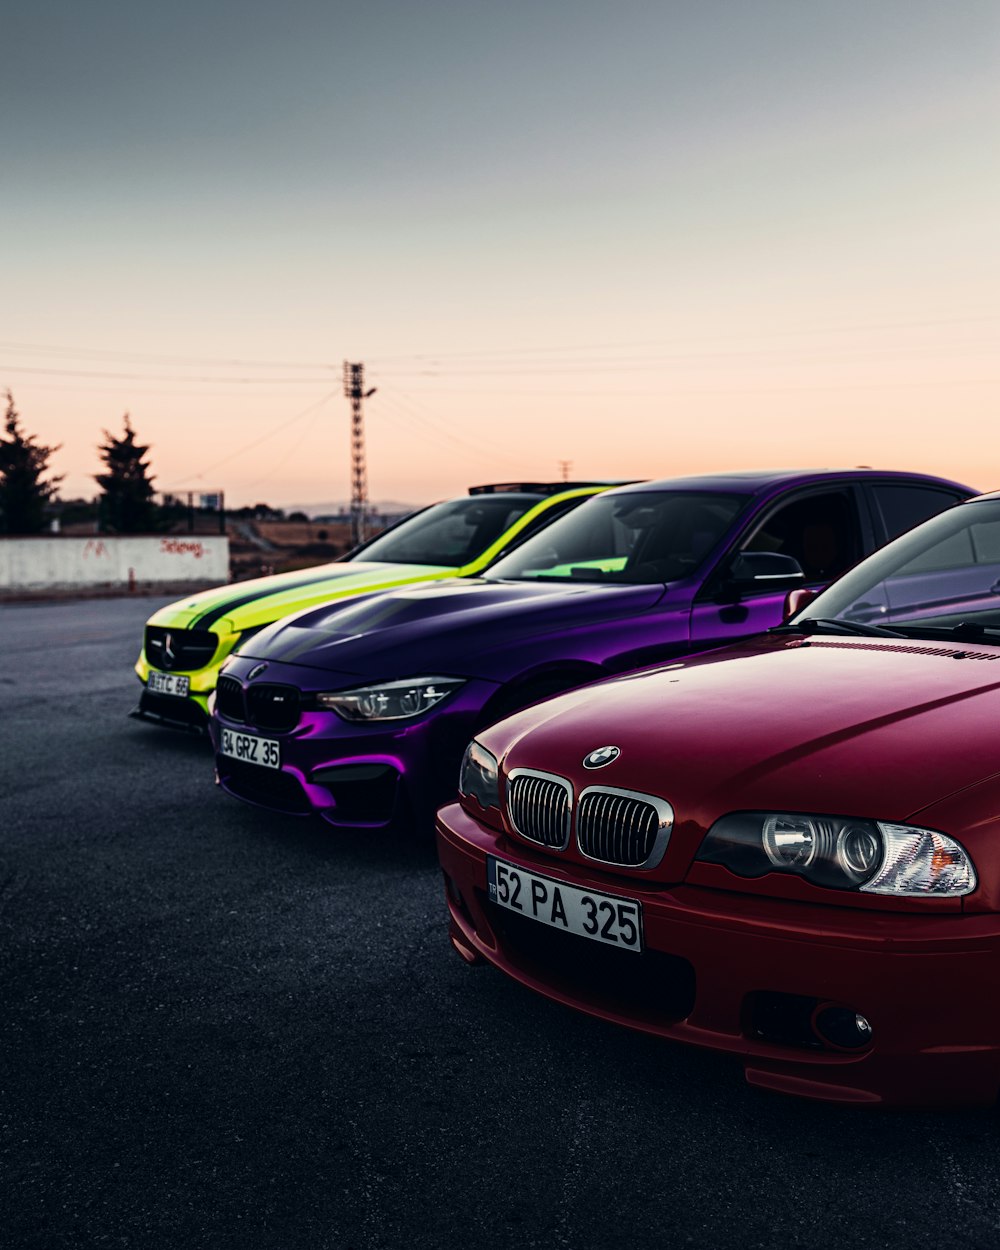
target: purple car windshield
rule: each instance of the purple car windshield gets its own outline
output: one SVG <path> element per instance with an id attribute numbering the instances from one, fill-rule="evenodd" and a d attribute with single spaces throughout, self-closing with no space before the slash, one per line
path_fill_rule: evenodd
<path id="1" fill-rule="evenodd" d="M 433 505 L 401 523 L 357 553 L 357 560 L 450 567 L 459 567 L 477 558 L 511 526 L 542 499 L 537 495 L 507 492 L 488 496 L 474 496 Z"/>
<path id="2" fill-rule="evenodd" d="M 694 574 L 720 541 L 749 499 L 747 495 L 701 491 L 640 491 L 596 496 L 534 536 L 491 567 L 484 576 L 490 580 L 554 580 L 644 584 L 668 582 Z"/>
<path id="3" fill-rule="evenodd" d="M 888 633 L 911 637 L 1000 640 L 1000 499 L 984 499 L 955 506 L 907 532 L 845 574 L 783 628 L 805 632 Z"/>

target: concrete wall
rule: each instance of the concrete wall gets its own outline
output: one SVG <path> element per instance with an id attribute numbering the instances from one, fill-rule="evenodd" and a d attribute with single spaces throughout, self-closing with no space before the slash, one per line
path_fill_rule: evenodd
<path id="1" fill-rule="evenodd" d="M 0 538 L 0 592 L 84 588 L 128 588 L 131 581 L 134 585 L 178 584 L 224 584 L 229 578 L 229 546 L 227 536 L 176 535 L 129 537 L 95 535 L 90 537 L 46 536 L 23 538 Z"/>

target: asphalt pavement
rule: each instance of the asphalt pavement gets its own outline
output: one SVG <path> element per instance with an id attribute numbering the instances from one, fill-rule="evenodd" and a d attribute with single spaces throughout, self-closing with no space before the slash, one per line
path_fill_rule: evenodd
<path id="1" fill-rule="evenodd" d="M 205 742 L 127 719 L 139 686 L 131 670 L 152 599 L 121 599 L 0 606 L 0 1241 L 12 1250 L 87 1247 L 354 1250 L 437 1247 L 643 1248 L 648 1247 L 1000 1247 L 1000 1117 L 996 1112 L 890 1113 L 795 1101 L 746 1087 L 739 1062 L 617 1029 L 539 998 L 489 968 L 467 968 L 449 948 L 439 874 L 429 836 L 338 833 L 311 819 L 276 818 L 218 793 Z"/>

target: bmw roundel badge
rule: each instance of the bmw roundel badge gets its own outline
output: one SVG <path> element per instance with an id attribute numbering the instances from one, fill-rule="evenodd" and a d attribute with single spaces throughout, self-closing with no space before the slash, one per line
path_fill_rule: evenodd
<path id="1" fill-rule="evenodd" d="M 620 747 L 613 745 L 609 745 L 595 749 L 583 758 L 583 767 L 587 769 L 595 769 L 603 767 L 615 761 L 621 754 Z"/>
<path id="2" fill-rule="evenodd" d="M 266 663 L 260 663 L 254 666 L 247 675 L 247 680 L 250 681 L 262 674 L 268 667 Z"/>

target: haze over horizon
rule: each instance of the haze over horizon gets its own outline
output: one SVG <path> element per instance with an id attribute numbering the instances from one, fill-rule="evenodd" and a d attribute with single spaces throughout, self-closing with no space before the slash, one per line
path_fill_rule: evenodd
<path id="1" fill-rule="evenodd" d="M 375 394 L 365 407 L 370 498 L 425 503 L 487 480 L 558 479 L 563 460 L 574 478 L 630 478 L 738 468 L 864 464 L 935 472 L 986 489 L 1000 487 L 994 428 L 1000 394 L 998 277 L 1000 9 L 993 0 L 792 3 L 788 0 L 489 4 L 468 0 L 342 2 L 235 0 L 153 6 L 127 0 L 9 0 L 0 23 L 6 55 L 0 90 L 4 193 L 0 201 L 0 389 L 11 388 L 26 430 L 63 448 L 52 460 L 65 496 L 96 494 L 97 443 L 129 413 L 161 490 L 224 490 L 232 505 L 349 498 L 349 410 L 340 381 L 342 360 L 364 361 Z"/>

